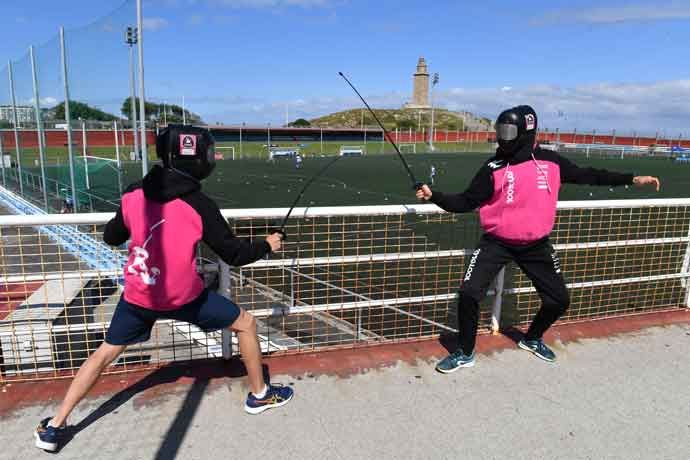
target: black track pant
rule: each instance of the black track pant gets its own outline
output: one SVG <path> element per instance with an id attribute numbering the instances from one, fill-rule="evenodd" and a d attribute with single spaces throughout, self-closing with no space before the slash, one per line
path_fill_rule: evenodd
<path id="1" fill-rule="evenodd" d="M 544 333 L 566 310 L 569 305 L 569 297 L 561 271 L 560 262 L 555 251 L 547 238 L 525 246 L 507 245 L 484 234 L 477 248 L 472 254 L 459 295 L 458 307 L 459 343 L 463 353 L 469 354 L 474 350 L 478 325 L 479 305 L 491 283 L 503 266 L 512 260 L 521 268 L 533 283 L 542 301 L 542 307 L 535 316 L 526 334 L 526 339 L 540 339 Z"/>

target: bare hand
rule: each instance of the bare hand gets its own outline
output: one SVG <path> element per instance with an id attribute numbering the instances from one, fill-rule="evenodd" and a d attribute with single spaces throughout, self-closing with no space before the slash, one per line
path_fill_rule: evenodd
<path id="1" fill-rule="evenodd" d="M 655 185 L 657 193 L 660 189 L 660 182 L 657 177 L 649 176 L 635 176 L 633 180 L 633 184 L 639 187 L 646 185 Z"/>
<path id="2" fill-rule="evenodd" d="M 280 233 L 276 232 L 266 237 L 266 242 L 268 242 L 271 248 L 272 252 L 275 252 L 280 250 L 282 246 L 282 236 Z"/>
<path id="3" fill-rule="evenodd" d="M 422 200 L 428 201 L 432 196 L 432 192 L 428 186 L 428 185 L 424 184 L 421 188 L 416 191 L 416 195 L 417 199 Z"/>

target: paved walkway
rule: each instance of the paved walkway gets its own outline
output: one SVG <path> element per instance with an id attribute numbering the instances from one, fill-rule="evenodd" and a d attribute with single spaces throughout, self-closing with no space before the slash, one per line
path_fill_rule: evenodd
<path id="1" fill-rule="evenodd" d="M 690 456 L 690 323 L 681 323 L 608 337 L 555 343 L 559 362 L 552 366 L 512 347 L 479 356 L 477 366 L 446 376 L 435 373 L 431 358 L 366 370 L 355 355 L 336 355 L 344 368 L 359 368 L 359 372 L 347 376 L 309 371 L 272 376 L 273 380 L 293 385 L 298 395 L 289 406 L 256 416 L 245 415 L 241 406 L 246 391 L 243 378 L 209 375 L 192 368 L 157 371 L 134 382 L 116 376 L 110 390 L 97 390 L 96 396 L 81 405 L 71 419 L 81 429 L 56 458 L 33 448 L 32 430 L 39 419 L 54 410 L 56 403 L 51 400 L 0 411 L 0 459 L 62 458 L 67 459 L 349 459 L 669 459 L 688 460 Z M 0 399 L 25 394 L 27 386 L 15 384 L 0 393 Z M 31 392 L 57 392 L 54 384 L 32 384 Z M 425 344 L 412 344 L 412 353 L 423 349 Z M 271 369 L 281 369 L 279 360 L 269 362 Z M 316 357 L 297 357 L 310 364 Z"/>

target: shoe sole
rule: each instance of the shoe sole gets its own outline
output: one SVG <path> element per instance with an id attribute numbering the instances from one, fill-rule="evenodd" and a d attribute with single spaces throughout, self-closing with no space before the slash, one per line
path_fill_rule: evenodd
<path id="1" fill-rule="evenodd" d="M 523 344 L 523 342 L 518 342 L 518 347 L 531 353 L 541 359 L 545 361 L 551 363 L 553 363 L 557 360 L 553 359 L 550 359 L 534 351 L 534 350 Z"/>
<path id="2" fill-rule="evenodd" d="M 472 367 L 476 364 L 474 360 L 473 361 L 466 363 L 460 365 L 452 369 L 448 370 L 444 370 L 437 367 L 436 366 L 436 371 L 437 371 L 444 374 L 449 374 L 454 372 L 460 369 L 461 368 L 465 368 Z"/>
<path id="3" fill-rule="evenodd" d="M 56 451 L 57 447 L 57 443 L 48 443 L 41 440 L 38 434 L 39 433 L 34 432 L 35 442 L 36 447 L 40 449 L 52 452 Z"/>
<path id="4" fill-rule="evenodd" d="M 252 415 L 256 415 L 261 413 L 269 409 L 276 408 L 283 406 L 289 402 L 294 396 L 294 392 L 289 398 L 279 403 L 269 404 L 254 408 L 250 407 L 245 404 L 244 408 L 245 412 Z"/>

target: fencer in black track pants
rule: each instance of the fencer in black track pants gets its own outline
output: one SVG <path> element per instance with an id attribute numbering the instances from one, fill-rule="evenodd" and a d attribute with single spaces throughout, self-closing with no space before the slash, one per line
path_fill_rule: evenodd
<path id="1" fill-rule="evenodd" d="M 542 341 L 543 334 L 569 307 L 569 298 L 558 257 L 548 238 L 555 224 L 559 189 L 564 184 L 603 186 L 655 185 L 659 188 L 658 178 L 621 173 L 588 167 L 580 167 L 556 152 L 541 148 L 536 141 L 537 115 L 532 107 L 518 106 L 500 113 L 495 125 L 498 147 L 495 155 L 483 164 L 463 193 L 444 193 L 423 184 L 416 192 L 417 198 L 430 201 L 447 212 L 462 213 L 478 210 L 480 224 L 484 233 L 467 266 L 460 292 L 458 307 L 459 335 L 459 348 L 438 363 L 436 369 L 445 374 L 474 364 L 479 304 L 492 281 L 503 266 L 512 261 L 529 277 L 542 300 L 542 305 L 523 339 L 517 345 L 546 361 L 553 362 L 557 357 Z"/>
<path id="2" fill-rule="evenodd" d="M 525 336 L 526 341 L 540 339 L 546 330 L 565 312 L 569 305 L 569 297 L 561 269 L 560 261 L 556 252 L 547 237 L 530 244 L 522 246 L 508 245 L 485 234 L 470 259 L 459 295 L 458 310 L 458 325 L 460 346 L 464 354 L 469 355 L 474 351 L 478 324 L 479 303 L 485 295 L 489 286 L 503 266 L 512 261 L 530 278 L 542 301 L 542 306 L 534 318 Z"/>

